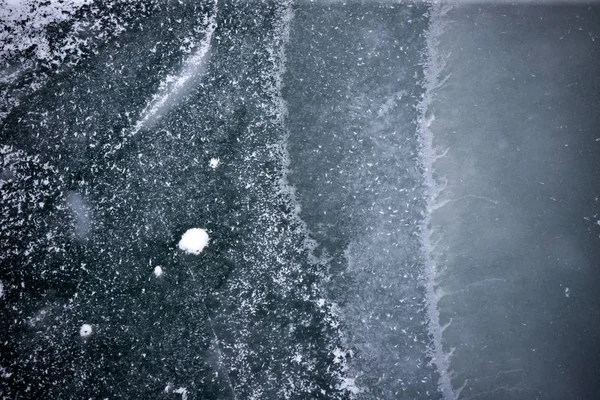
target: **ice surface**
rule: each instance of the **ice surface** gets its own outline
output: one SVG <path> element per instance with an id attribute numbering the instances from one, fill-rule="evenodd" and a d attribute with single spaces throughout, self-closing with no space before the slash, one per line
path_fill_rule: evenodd
<path id="1" fill-rule="evenodd" d="M 594 272 L 598 257 L 597 126 L 577 117 L 582 110 L 594 118 L 598 86 L 578 73 L 585 68 L 594 77 L 597 36 L 589 9 L 565 14 L 578 29 L 562 29 L 560 19 L 523 9 L 431 7 L 429 3 L 388 1 L 177 2 L 108 0 L 101 2 L 29 2 L 20 8 L 29 19 L 12 18 L 15 27 L 1 32 L 7 62 L 0 72 L 0 254 L 1 393 L 8 398 L 169 398 L 365 400 L 376 399 L 546 398 L 548 386 L 562 398 L 594 398 L 598 304 Z M 54 22 L 44 9 L 75 6 Z M 75 341 L 64 329 L 79 326 L 83 340 Z M 537 36 L 529 32 L 545 27 L 547 33 Z"/>
<path id="2" fill-rule="evenodd" d="M 7 116 L 10 110 L 18 106 L 25 97 L 40 90 L 51 80 L 48 71 L 58 72 L 67 70 L 79 64 L 93 54 L 108 41 L 122 34 L 135 25 L 134 21 L 141 22 L 160 5 L 147 2 L 125 2 L 121 0 L 109 0 L 100 2 L 72 0 L 58 1 L 43 1 L 28 0 L 20 1 L 0 2 L 0 59 L 5 67 L 0 70 L 0 120 Z"/>
<path id="3" fill-rule="evenodd" d="M 415 121 L 418 116 L 415 110 L 422 91 L 420 57 L 424 49 L 423 31 L 427 28 L 425 15 L 427 7 L 404 8 L 389 4 L 370 3 L 364 7 L 349 3 L 322 4 L 317 2 L 298 6 L 287 50 L 287 74 L 283 86 L 288 108 L 286 121 L 289 132 L 290 183 L 295 186 L 300 215 L 317 244 L 315 252 L 327 260 L 330 275 L 323 294 L 332 302 L 339 304 L 335 309 L 340 322 L 343 345 L 331 352 L 342 371 L 338 387 L 348 395 L 363 399 L 394 398 L 436 398 L 436 371 L 428 361 L 429 337 L 424 325 L 423 296 L 419 275 L 421 262 L 418 233 L 424 202 L 417 154 L 418 148 Z M 412 21 L 406 24 L 398 24 L 400 20 Z"/>
<path id="4" fill-rule="evenodd" d="M 431 198 L 429 250 L 432 258 L 429 272 L 430 312 L 438 321 L 431 329 L 436 347 L 434 360 L 448 373 L 443 385 L 445 397 L 500 399 L 551 398 L 591 398 L 597 396 L 599 386 L 593 377 L 597 372 L 600 338 L 597 264 L 600 252 L 595 231 L 581 216 L 593 216 L 599 176 L 597 133 L 598 76 L 590 66 L 600 64 L 600 58 L 594 38 L 598 35 L 598 14 L 582 6 L 490 6 L 454 4 L 438 16 L 448 24 L 432 43 L 439 53 L 440 73 L 432 89 L 425 121 L 430 142 L 428 160 L 433 190 Z"/>
<path id="5" fill-rule="evenodd" d="M 206 230 L 199 228 L 193 228 L 186 231 L 182 236 L 177 246 L 182 250 L 188 253 L 197 255 L 200 254 L 209 243 L 209 236 Z M 156 268 L 155 271 L 156 274 Z"/>

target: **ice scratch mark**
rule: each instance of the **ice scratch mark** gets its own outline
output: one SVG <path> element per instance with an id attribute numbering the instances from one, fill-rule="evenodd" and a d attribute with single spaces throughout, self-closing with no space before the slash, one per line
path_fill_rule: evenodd
<path id="1" fill-rule="evenodd" d="M 508 393 L 517 393 L 519 398 L 522 396 L 527 397 L 527 396 L 522 394 L 525 392 L 538 392 L 538 389 L 532 388 L 533 387 L 517 386 L 513 387 L 509 386 L 501 386 L 494 389 L 478 393 L 468 397 L 464 398 L 464 400 L 469 400 L 479 398 L 489 398 L 490 394 L 496 393 L 504 391 Z"/>
<path id="2" fill-rule="evenodd" d="M 190 82 L 195 77 L 200 76 L 204 73 L 211 48 L 212 37 L 217 26 L 217 20 L 218 0 L 214 0 L 213 9 L 209 17 L 205 15 L 205 23 L 207 26 L 206 34 L 194 55 L 185 61 L 182 73 L 178 77 L 168 76 L 161 84 L 161 89 L 143 110 L 139 119 L 134 126 L 130 134 L 132 136 L 136 134 L 142 129 L 151 127 L 172 105 L 173 101 L 182 95 Z"/>
<path id="3" fill-rule="evenodd" d="M 210 315 L 205 303 L 202 303 L 207 316 L 211 332 L 213 336 L 214 349 L 217 356 L 218 371 L 226 377 L 230 392 L 231 398 L 234 400 L 236 400 L 235 390 L 234 389 L 230 374 L 223 361 L 224 359 L 221 349 L 220 350 L 219 340 L 214 329 L 213 321 Z"/>
<path id="4" fill-rule="evenodd" d="M 440 201 L 438 201 L 432 206 L 431 211 L 433 212 L 443 207 L 449 203 L 458 201 L 470 198 L 482 200 L 489 203 L 494 205 L 494 206 L 498 205 L 499 202 L 488 197 L 476 195 L 466 195 L 453 199 L 447 199 Z"/>
<path id="5" fill-rule="evenodd" d="M 473 288 L 480 287 L 492 284 L 507 283 L 507 280 L 502 278 L 489 278 L 481 280 L 475 282 L 469 283 L 459 290 L 450 292 L 447 292 L 441 289 L 437 289 L 436 292 L 437 298 L 440 299 L 447 296 L 451 296 L 470 291 Z"/>

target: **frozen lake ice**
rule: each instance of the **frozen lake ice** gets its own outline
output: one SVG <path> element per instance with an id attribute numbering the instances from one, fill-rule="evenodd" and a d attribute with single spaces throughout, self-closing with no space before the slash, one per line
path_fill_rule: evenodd
<path id="1" fill-rule="evenodd" d="M 600 303 L 597 295 L 600 230 L 599 179 L 600 8 L 594 4 L 471 2 L 285 0 L 258 2 L 216 1 L 0 1 L 0 327 L 0 395 L 7 398 L 309 399 L 593 399 L 599 391 Z"/>

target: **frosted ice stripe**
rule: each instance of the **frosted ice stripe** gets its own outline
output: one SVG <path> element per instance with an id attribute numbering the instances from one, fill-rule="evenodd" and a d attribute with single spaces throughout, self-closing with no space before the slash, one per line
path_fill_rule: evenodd
<path id="1" fill-rule="evenodd" d="M 439 37 L 444 31 L 443 17 L 451 6 L 443 5 L 438 1 L 431 0 L 430 20 L 426 38 L 427 49 L 424 82 L 425 93 L 422 100 L 418 105 L 419 117 L 418 133 L 420 144 L 420 161 L 426 188 L 426 211 L 420 226 L 421 249 L 424 259 L 424 269 L 422 273 L 422 277 L 425 290 L 426 306 L 428 322 L 428 331 L 432 341 L 430 349 L 430 356 L 439 374 L 438 389 L 442 394 L 445 400 L 455 400 L 459 397 L 461 389 L 455 391 L 451 383 L 450 361 L 451 353 L 445 354 L 443 347 L 443 332 L 447 326 L 441 326 L 438 306 L 439 296 L 436 290 L 437 266 L 436 260 L 433 254 L 432 233 L 430 226 L 431 216 L 437 207 L 438 195 L 443 188 L 434 177 L 433 172 L 434 163 L 439 157 L 433 147 L 433 135 L 429 127 L 434 119 L 431 107 L 435 91 L 445 82 L 439 78 L 445 67 L 445 59 L 438 49 Z"/>
<path id="2" fill-rule="evenodd" d="M 278 155 L 282 171 L 279 181 L 279 190 L 287 199 L 292 211 L 291 217 L 301 228 L 304 233 L 303 244 L 308 251 L 310 263 L 317 264 L 325 260 L 316 257 L 313 252 L 317 245 L 307 224 L 300 216 L 300 203 L 296 195 L 296 189 L 289 181 L 290 166 L 291 160 L 288 146 L 290 133 L 286 126 L 286 118 L 288 113 L 287 104 L 282 94 L 283 78 L 286 72 L 286 47 L 290 39 L 290 34 L 294 13 L 293 0 L 289 0 L 281 4 L 281 17 L 275 26 L 275 44 L 267 49 L 274 67 L 273 84 L 268 88 L 275 106 L 269 111 L 283 130 L 283 138 L 271 149 Z M 356 386 L 354 379 L 347 377 L 346 357 L 338 357 L 339 362 L 343 364 L 342 369 L 343 373 L 334 374 L 337 381 L 336 389 L 346 392 L 352 396 L 361 393 L 362 389 Z M 322 290 L 321 298 L 315 301 L 317 306 L 328 313 L 328 322 L 333 328 L 339 317 L 333 307 L 324 307 L 326 303 L 332 304 L 325 299 L 326 295 Z M 338 348 L 330 348 L 330 354 L 343 351 Z M 338 336 L 342 337 L 341 327 L 337 327 Z M 293 383 L 289 389 L 293 393 Z"/>
<path id="3" fill-rule="evenodd" d="M 210 17 L 206 19 L 207 27 L 206 34 L 195 54 L 185 61 L 183 69 L 180 75 L 174 78 L 169 76 L 159 86 L 167 88 L 154 95 L 152 99 L 142 112 L 140 118 L 131 131 L 132 136 L 138 133 L 141 129 L 149 127 L 169 107 L 169 102 L 178 96 L 183 90 L 188 82 L 195 76 L 203 72 L 211 47 L 212 37 L 217 26 L 217 12 L 218 0 L 214 0 L 213 9 Z"/>

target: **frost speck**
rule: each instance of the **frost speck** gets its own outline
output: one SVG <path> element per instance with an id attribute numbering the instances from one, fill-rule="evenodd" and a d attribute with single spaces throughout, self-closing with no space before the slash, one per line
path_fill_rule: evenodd
<path id="1" fill-rule="evenodd" d="M 7 371 L 5 367 L 0 366 L 0 377 L 4 378 L 2 379 L 7 379 L 11 377 L 13 373 Z"/>
<path id="2" fill-rule="evenodd" d="M 185 252 L 198 255 L 202 252 L 204 248 L 208 245 L 209 241 L 209 237 L 205 229 L 198 228 L 193 228 L 186 231 L 179 242 L 178 247 Z"/>
<path id="3" fill-rule="evenodd" d="M 88 324 L 83 324 L 81 327 L 79 332 L 81 337 L 87 337 L 91 335 L 93 330 L 92 331 L 92 326 Z"/>
<path id="4" fill-rule="evenodd" d="M 220 162 L 220 159 L 218 158 L 211 158 L 211 160 L 209 162 L 209 166 L 214 169 L 215 169 L 219 166 Z"/>
<path id="5" fill-rule="evenodd" d="M 174 389 L 174 393 L 181 394 L 182 398 L 182 400 L 187 400 L 188 395 L 187 390 L 187 389 L 182 387 L 175 390 Z"/>
<path id="6" fill-rule="evenodd" d="M 341 383 L 338 385 L 338 389 L 343 390 L 345 390 L 355 395 L 360 393 L 363 391 L 355 384 L 355 379 L 349 378 L 343 378 Z"/>
<path id="7" fill-rule="evenodd" d="M 567 288 L 565 288 L 564 295 L 565 293 L 565 297 L 568 297 L 566 298 L 570 297 L 570 290 L 567 286 Z"/>
<path id="8" fill-rule="evenodd" d="M 154 273 L 156 277 L 160 277 L 163 273 L 163 271 L 161 267 L 160 266 L 156 266 L 154 269 Z"/>

